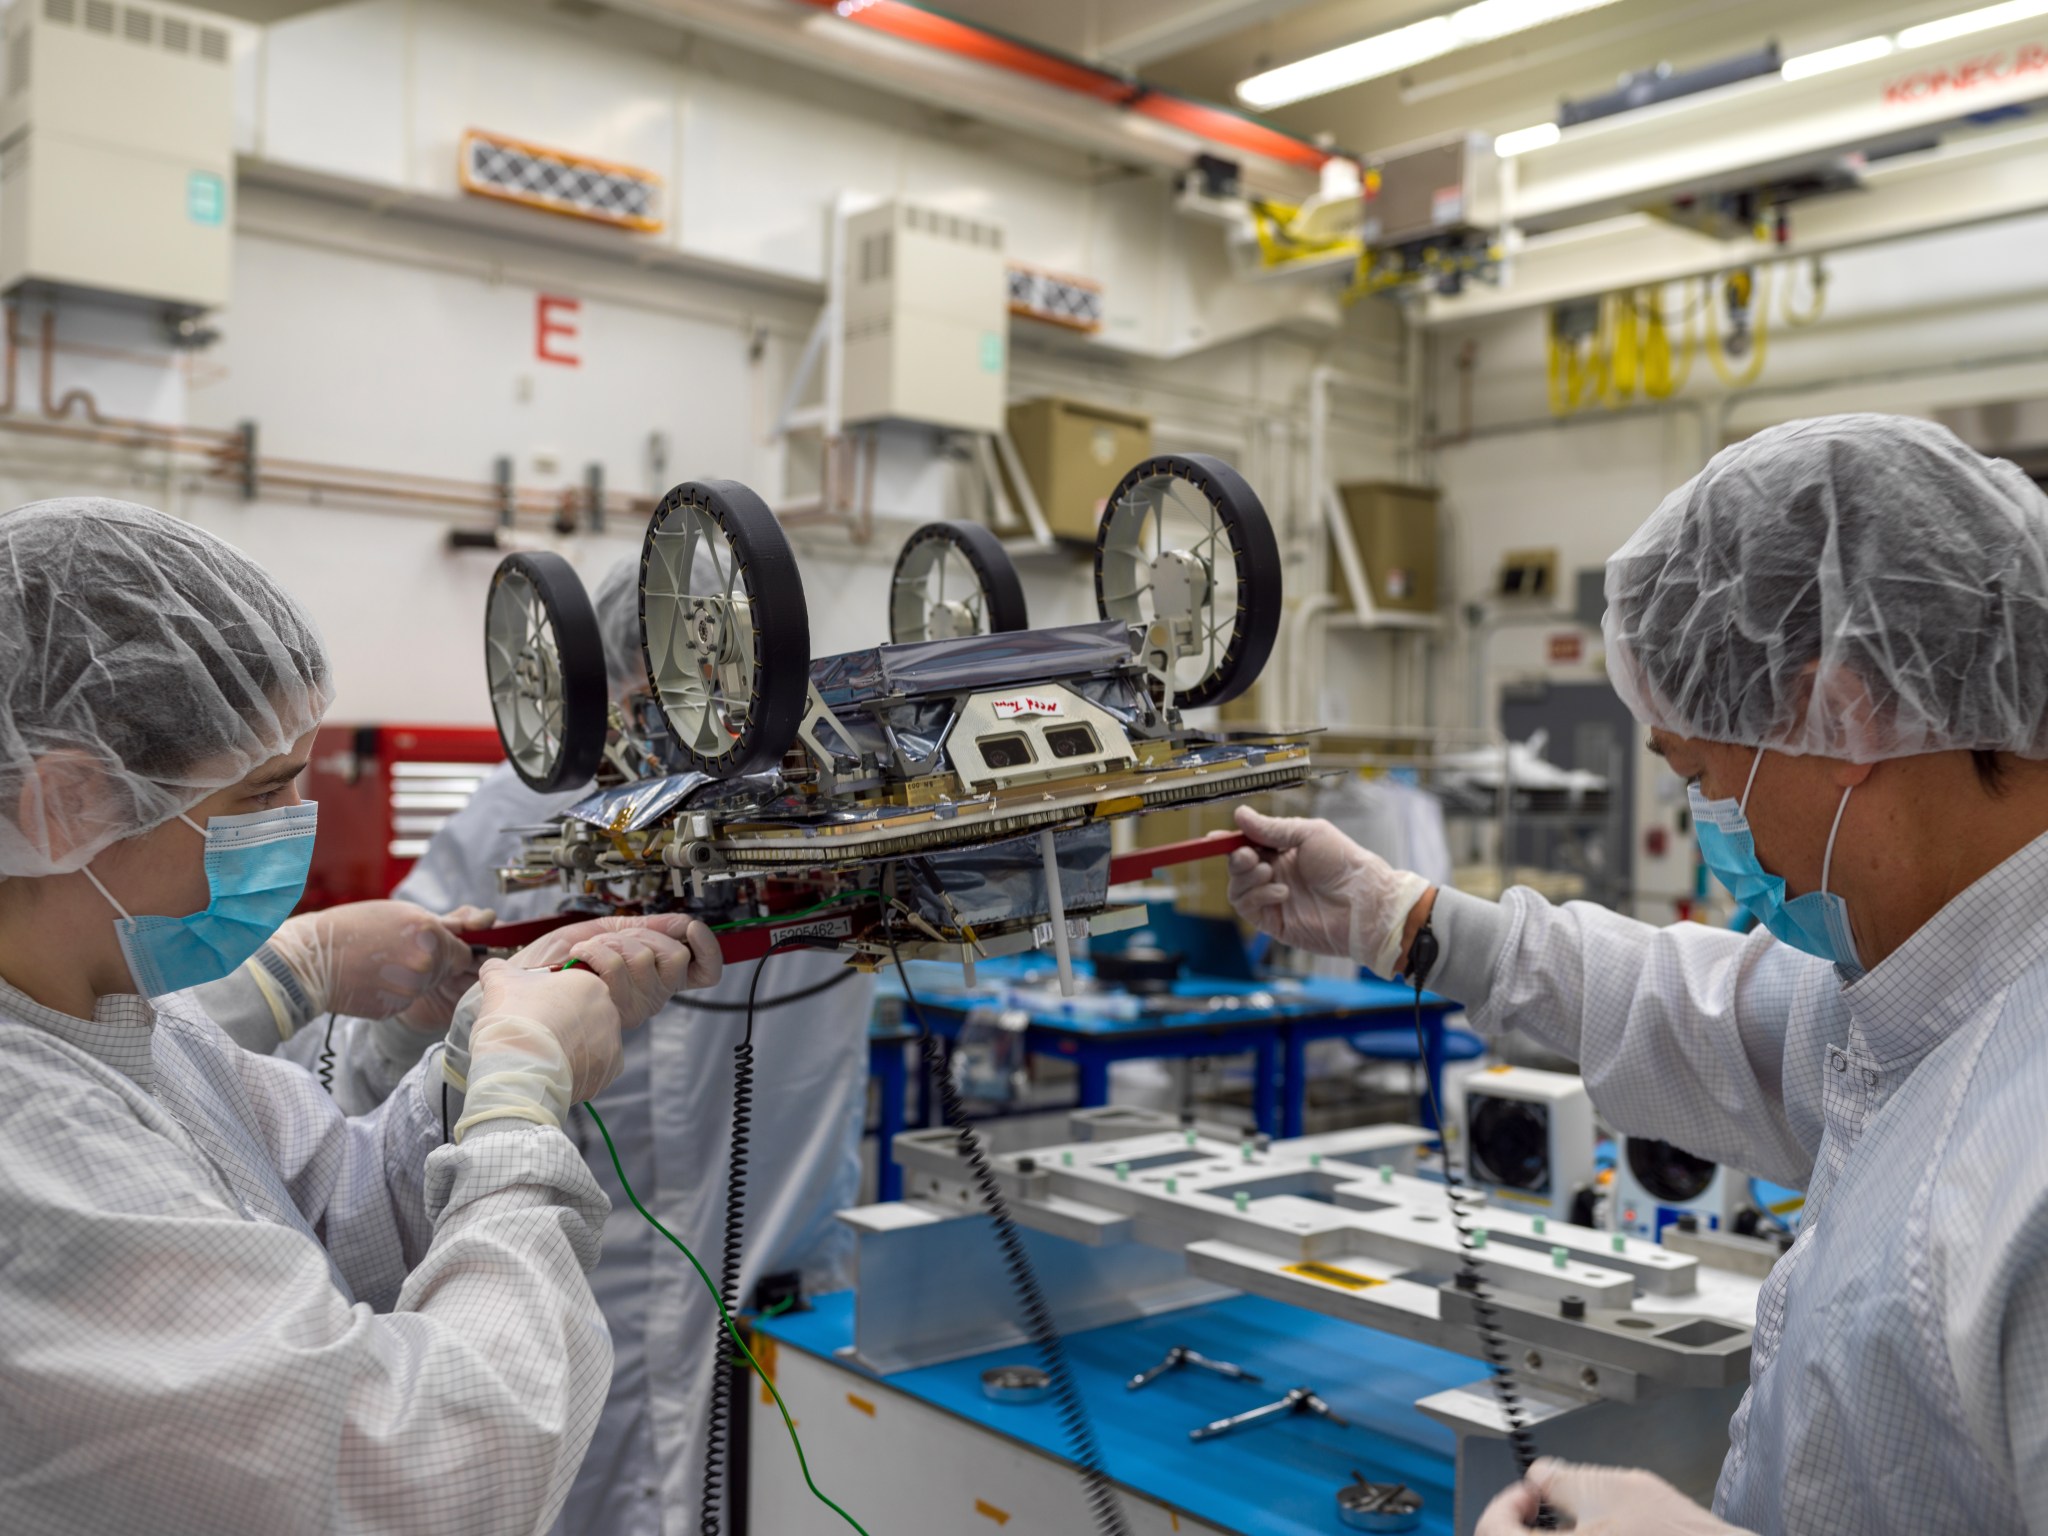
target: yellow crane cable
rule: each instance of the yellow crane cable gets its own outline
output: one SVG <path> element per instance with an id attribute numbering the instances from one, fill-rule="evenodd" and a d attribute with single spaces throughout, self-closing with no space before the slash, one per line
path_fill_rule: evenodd
<path id="1" fill-rule="evenodd" d="M 1562 333 L 1554 307 L 1546 333 L 1545 383 L 1548 407 L 1554 416 L 1571 417 L 1595 399 L 1615 410 L 1637 399 L 1667 400 L 1687 386 L 1697 357 L 1704 352 L 1724 386 L 1740 389 L 1755 383 L 1766 366 L 1773 299 L 1780 300 L 1790 327 L 1814 324 L 1824 310 L 1826 278 L 1816 258 L 1812 303 L 1802 311 L 1792 308 L 1790 272 L 1775 271 L 1787 263 L 1761 264 L 1719 277 L 1709 276 L 1686 282 L 1675 344 L 1664 284 L 1610 292 L 1598 298 L 1593 333 L 1571 339 Z M 1731 290 L 1751 315 L 1749 356 L 1739 371 L 1728 356 L 1725 338 L 1725 299 Z"/>
<path id="2" fill-rule="evenodd" d="M 1689 305 L 1683 317 L 1677 365 L 1673 368 L 1662 284 L 1649 290 L 1648 312 L 1649 340 L 1647 344 L 1644 383 L 1646 396 L 1655 399 L 1667 399 L 1682 389 L 1688 380 L 1697 351 L 1699 323 L 1705 299 Z"/>
<path id="3" fill-rule="evenodd" d="M 1721 303 L 1715 302 L 1709 305 L 1707 340 L 1708 357 L 1718 377 L 1730 388 L 1746 388 L 1760 377 L 1767 356 L 1770 290 L 1767 269 L 1757 269 L 1746 281 L 1742 272 L 1729 278 L 1731 285 L 1750 289 L 1748 309 L 1753 318 L 1750 358 L 1740 374 L 1730 368 L 1721 336 Z"/>
<path id="4" fill-rule="evenodd" d="M 1644 340 L 1641 323 L 1631 295 L 1616 292 L 1603 301 L 1611 317 L 1610 326 L 1612 337 L 1603 401 L 1611 410 L 1626 404 L 1633 398 L 1641 378 Z"/>
<path id="5" fill-rule="evenodd" d="M 1818 255 L 1810 259 L 1809 269 L 1810 273 L 1811 301 L 1805 311 L 1795 310 L 1793 303 L 1793 286 L 1789 278 L 1783 284 L 1783 318 L 1788 328 L 1803 328 L 1815 324 L 1825 311 L 1828 276 L 1822 260 Z"/>
<path id="6" fill-rule="evenodd" d="M 1567 369 L 1565 349 L 1554 323 L 1546 327 L 1547 363 L 1546 381 L 1549 409 L 1554 416 L 1565 417 L 1571 414 L 1572 410 L 1567 391 Z"/>

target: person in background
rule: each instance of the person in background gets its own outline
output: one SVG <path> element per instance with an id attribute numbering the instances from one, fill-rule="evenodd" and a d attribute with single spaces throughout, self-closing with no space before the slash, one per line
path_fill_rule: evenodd
<path id="1" fill-rule="evenodd" d="M 1808 1192 L 1798 1237 L 1762 1290 L 1750 1374 L 1710 1515 L 1649 1474 L 1541 1464 L 1482 1518 L 1484 1536 L 1526 1529 L 1541 1497 L 1599 1531 L 1758 1532 L 2048 1531 L 2048 1168 L 2039 1133 L 2048 1091 L 2048 499 L 2023 473 L 1924 421 L 1864 414 L 1792 423 L 1730 447 L 1666 500 L 1606 566 L 1609 675 L 1663 757 L 1689 785 L 1702 858 L 1760 925 L 1747 935 L 1685 923 L 1661 929 L 1582 902 L 1555 908 L 1527 889 L 1482 901 L 1396 869 L 1325 824 L 1238 814 L 1255 847 L 1232 854 L 1232 897 L 1243 916 L 1285 942 L 1405 975 L 1436 949 L 1422 981 L 1465 1006 L 1483 1035 L 1515 1025 L 1579 1062 L 1592 1100 L 1609 1124 Z"/>
<path id="2" fill-rule="evenodd" d="M 681 984 L 716 979 L 719 955 L 709 930 L 681 919 L 581 924 L 483 972 L 458 1011 L 454 1042 L 431 1048 L 373 1114 L 350 1120 L 298 1068 L 236 1045 L 190 991 L 230 976 L 278 930 L 302 892 L 318 812 L 295 789 L 331 691 L 325 650 L 302 610 L 261 568 L 225 544 L 157 511 L 105 499 L 68 499 L 0 514 L 0 1077 L 10 1089 L 0 1109 L 0 1529 L 15 1534 L 133 1531 L 201 1536 L 352 1529 L 496 1533 L 544 1530 L 557 1514 L 596 1423 L 612 1360 L 589 1284 L 604 1198 L 559 1128 L 571 1101 L 601 1089 L 617 1070 L 621 1030 L 638 1025 Z M 298 935 L 328 957 L 291 980 L 332 1005 L 411 1006 L 441 966 L 349 959 L 340 927 Z M 450 1054 L 467 1091 L 443 1093 Z"/>
<path id="3" fill-rule="evenodd" d="M 858 1202 L 867 1095 L 867 1034 L 874 984 L 831 953 L 793 950 L 728 968 L 717 987 L 668 1004 L 626 1042 L 623 1070 L 599 1103 L 635 1194 L 719 1276 L 732 1119 L 733 1048 L 745 1034 L 747 996 L 756 989 L 754 1093 L 739 1300 L 745 1305 L 763 1276 L 796 1272 L 807 1295 L 851 1284 L 852 1234 L 833 1214 Z M 697 1274 L 630 1208 L 603 1141 L 579 1112 L 570 1127 L 594 1175 L 614 1203 L 592 1284 L 612 1330 L 616 1365 L 604 1416 L 559 1523 L 564 1536 L 683 1536 L 698 1529 L 709 1410 L 716 1371 L 717 1309 Z M 517 848 L 511 828 L 544 822 L 589 794 L 591 785 L 546 796 L 526 787 L 507 764 L 488 773 L 470 804 L 444 824 L 395 895 L 435 911 L 491 903 L 507 924 L 547 915 L 560 905 L 557 890 L 498 893 L 496 871 Z M 638 629 L 638 559 L 629 557 L 609 570 L 594 593 L 612 694 L 620 703 L 649 689 Z M 403 1028 L 347 1018 L 336 1026 L 337 1060 L 364 1064 L 361 1079 L 337 1089 L 348 1107 L 368 1107 L 409 1041 Z M 308 1030 L 286 1047 L 295 1060 L 314 1065 L 324 1031 Z"/>

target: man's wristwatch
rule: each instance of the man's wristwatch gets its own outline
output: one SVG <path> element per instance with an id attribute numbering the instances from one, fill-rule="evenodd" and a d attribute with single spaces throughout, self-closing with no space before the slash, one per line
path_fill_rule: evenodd
<path id="1" fill-rule="evenodd" d="M 1426 918 L 1409 947 L 1407 965 L 1403 976 L 1421 991 L 1440 956 L 1439 940 L 1433 932 L 1433 913 Z"/>

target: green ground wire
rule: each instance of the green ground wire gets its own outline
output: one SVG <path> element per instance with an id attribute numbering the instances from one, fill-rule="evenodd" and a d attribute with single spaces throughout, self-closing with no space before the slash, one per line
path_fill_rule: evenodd
<path id="1" fill-rule="evenodd" d="M 630 1185 L 607 1127 L 594 1105 L 585 1100 L 584 1106 L 605 1142 L 621 1186 L 633 1207 L 650 1225 L 682 1253 L 710 1292 L 726 1329 L 754 1371 L 768 1389 L 782 1417 L 805 1482 L 811 1494 L 861 1536 L 869 1535 L 855 1518 L 825 1494 L 813 1480 L 791 1415 L 777 1388 L 739 1332 L 715 1284 L 691 1250 L 645 1208 Z"/>

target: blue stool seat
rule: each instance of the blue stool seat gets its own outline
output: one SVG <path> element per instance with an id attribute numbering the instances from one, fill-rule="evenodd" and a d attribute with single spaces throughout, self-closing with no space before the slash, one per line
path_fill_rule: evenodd
<path id="1" fill-rule="evenodd" d="M 1350 1048 L 1359 1054 L 1373 1060 L 1395 1062 L 1416 1062 L 1419 1058 L 1418 1042 L 1412 1030 L 1388 1030 L 1384 1032 L 1363 1033 L 1347 1037 Z M 1444 1031 L 1444 1059 L 1447 1063 L 1473 1060 L 1483 1054 L 1486 1048 L 1484 1040 L 1468 1030 L 1452 1027 Z"/>

